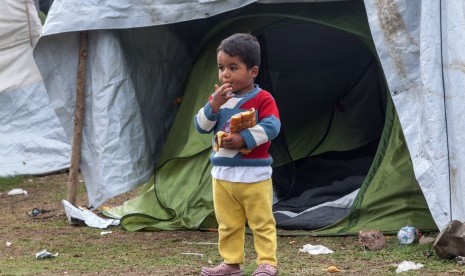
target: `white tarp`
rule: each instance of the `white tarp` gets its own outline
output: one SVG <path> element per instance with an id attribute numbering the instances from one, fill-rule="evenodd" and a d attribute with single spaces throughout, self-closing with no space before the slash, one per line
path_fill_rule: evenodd
<path id="1" fill-rule="evenodd" d="M 134 90 L 128 76 L 127 67 L 121 52 L 120 45 L 112 31 L 93 31 L 89 35 L 87 77 L 85 90 L 85 108 L 80 167 L 86 184 L 90 204 L 96 207 L 112 197 L 130 190 L 150 178 L 153 172 L 153 165 L 150 156 L 152 152 L 145 136 L 144 127 L 142 123 L 141 114 Z M 49 37 L 45 40 L 41 40 L 36 48 L 40 53 L 35 56 L 38 65 L 47 82 L 47 88 L 53 105 L 68 137 L 73 138 L 73 118 L 75 107 L 76 86 L 79 45 L 79 33 L 66 33 L 61 35 Z M 92 73 L 95 69 L 99 73 Z M 61 74 L 56 72 L 66 72 Z"/>
<path id="2" fill-rule="evenodd" d="M 236 0 L 232 1 L 216 0 L 193 0 L 175 1 L 169 0 L 147 1 L 140 0 L 128 1 L 115 1 L 107 0 L 101 1 L 91 0 L 79 1 L 67 0 L 55 0 L 51 9 L 48 14 L 46 23 L 44 27 L 44 35 L 85 30 L 108 29 L 119 29 L 161 25 L 202 18 L 207 18 L 226 11 L 236 9 L 257 1 L 249 0 Z"/>
<path id="3" fill-rule="evenodd" d="M 70 148 L 68 141 L 55 113 L 50 104 L 42 78 L 33 58 L 32 51 L 40 35 L 41 25 L 34 1 L 5 0 L 0 2 L 0 103 L 1 107 L 0 114 L 0 176 L 10 176 L 22 174 L 42 174 L 68 168 L 70 158 Z"/>
<path id="4" fill-rule="evenodd" d="M 162 108 L 168 104 L 163 96 L 139 100 L 134 94 L 134 88 L 127 82 L 130 57 L 123 57 L 121 47 L 129 47 L 127 43 L 118 43 L 118 34 L 110 30 L 160 25 L 156 32 L 147 30 L 147 39 L 152 39 L 150 46 L 166 55 L 151 61 L 158 63 L 155 69 L 164 77 L 153 81 L 152 93 L 164 93 L 168 90 L 177 91 L 181 87 L 171 87 L 169 82 L 183 76 L 185 68 L 169 66 L 188 58 L 186 46 L 178 45 L 176 36 L 170 36 L 164 24 L 208 17 L 256 2 L 300 2 L 296 1 L 230 1 L 203 0 L 146 2 L 142 1 L 93 1 L 55 0 L 35 52 L 36 62 L 48 65 L 39 68 L 46 79 L 50 96 L 68 135 L 72 132 L 72 116 L 77 64 L 78 30 L 99 30 L 90 32 L 88 76 L 86 83 L 86 112 L 83 148 L 83 164 L 81 165 L 91 204 L 96 207 L 117 194 L 131 189 L 152 175 L 157 144 L 156 137 L 148 137 L 144 128 L 157 128 L 166 125 L 160 120 L 149 124 L 142 122 L 140 117 L 144 110 L 134 103 L 138 101 L 142 107 L 147 99 L 155 112 L 170 113 Z M 369 23 L 375 43 L 401 123 L 412 158 L 415 173 L 438 227 L 442 228 L 451 219 L 465 220 L 464 187 L 465 156 L 463 152 L 465 120 L 462 110 L 465 104 L 463 92 L 465 78 L 463 48 L 465 36 L 465 5 L 463 0 L 440 1 L 436 0 L 365 0 Z M 66 73 L 55 74 L 52 68 Z M 133 49 L 134 56 L 139 53 L 138 49 Z M 171 63 L 169 59 L 180 59 Z"/>
<path id="5" fill-rule="evenodd" d="M 438 1 L 434 0 L 413 1 L 401 0 L 382 0 L 378 1 L 364 0 L 369 22 L 375 44 L 402 127 L 411 156 L 416 177 L 421 187 L 436 223 L 441 230 L 451 219 L 465 220 L 464 190 L 465 164 L 465 149 L 463 145 L 465 141 L 465 115 L 463 111 L 465 104 L 465 52 L 462 47 L 465 43 L 465 2 L 461 0 Z"/>

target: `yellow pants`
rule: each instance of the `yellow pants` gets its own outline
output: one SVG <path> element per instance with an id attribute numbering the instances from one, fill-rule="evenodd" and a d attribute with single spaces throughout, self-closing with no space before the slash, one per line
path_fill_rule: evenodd
<path id="1" fill-rule="evenodd" d="M 255 250 L 257 254 L 257 264 L 261 264 L 266 263 L 277 267 L 276 251 L 277 247 L 276 226 L 274 217 L 272 211 L 272 203 L 273 191 L 271 178 L 264 181 L 253 183 L 236 183 L 213 179 L 213 196 L 215 213 L 219 226 L 218 230 L 219 234 L 219 252 L 225 263 L 232 264 L 236 264 L 243 263 L 244 257 L 245 226 L 246 220 L 253 234 Z"/>

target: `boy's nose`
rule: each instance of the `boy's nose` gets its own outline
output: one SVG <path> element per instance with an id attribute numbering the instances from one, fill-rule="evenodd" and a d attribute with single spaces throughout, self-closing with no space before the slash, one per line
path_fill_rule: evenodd
<path id="1" fill-rule="evenodd" d="M 221 77 L 221 78 L 223 81 L 224 82 L 228 82 L 228 81 L 230 77 L 229 75 L 223 74 Z"/>

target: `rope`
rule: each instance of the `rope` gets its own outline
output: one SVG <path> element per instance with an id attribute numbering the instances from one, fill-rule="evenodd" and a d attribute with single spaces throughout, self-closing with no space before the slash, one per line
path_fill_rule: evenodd
<path id="1" fill-rule="evenodd" d="M 448 128 L 447 108 L 446 97 L 446 92 L 444 80 L 444 76 L 443 55 L 443 44 L 442 21 L 442 0 L 440 0 L 439 5 L 439 18 L 440 20 L 439 24 L 440 30 L 440 49 L 441 69 L 442 81 L 444 105 L 445 122 L 446 144 L 447 148 L 448 174 L 449 189 L 450 193 L 449 198 L 450 214 L 449 219 L 452 220 L 452 187 L 450 171 L 451 171 L 450 156 Z"/>
<path id="2" fill-rule="evenodd" d="M 24 0 L 25 6 L 27 17 L 28 26 L 29 38 L 31 47 L 33 47 L 32 37 L 31 26 L 29 12 L 28 3 L 27 5 L 27 0 Z"/>

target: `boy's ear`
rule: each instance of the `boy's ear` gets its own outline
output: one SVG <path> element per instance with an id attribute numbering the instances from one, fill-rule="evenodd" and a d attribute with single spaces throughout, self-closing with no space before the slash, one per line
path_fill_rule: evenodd
<path id="1" fill-rule="evenodd" d="M 259 66 L 253 66 L 250 70 L 251 77 L 254 78 L 258 75 L 259 68 L 257 67 Z"/>

